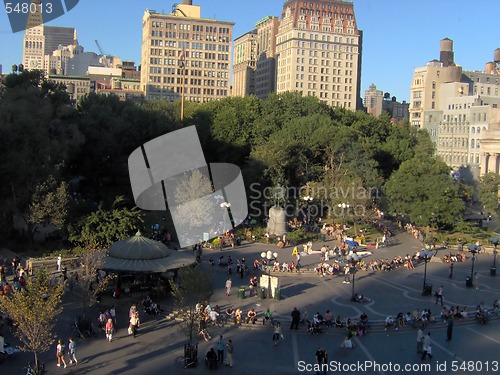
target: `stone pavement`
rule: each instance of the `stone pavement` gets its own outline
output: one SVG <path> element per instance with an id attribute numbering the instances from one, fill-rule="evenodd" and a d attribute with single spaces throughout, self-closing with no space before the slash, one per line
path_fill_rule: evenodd
<path id="1" fill-rule="evenodd" d="M 430 308 L 436 317 L 442 307 L 435 304 L 434 297 L 421 296 L 424 270 L 423 264 L 411 271 L 402 268 L 387 272 L 357 272 L 355 290 L 374 300 L 367 304 L 351 302 L 352 284 L 342 284 L 343 278 L 338 276 L 320 277 L 310 272 L 280 277 L 283 300 L 250 298 L 238 299 L 237 287 L 248 284 L 248 275 L 243 280 L 233 274 L 233 293 L 227 298 L 223 285 L 228 275 L 223 268 L 209 266 L 208 258 L 218 259 L 220 251 L 206 250 L 204 254 L 202 266 L 211 274 L 215 291 L 211 301 L 212 305 L 241 307 L 245 312 L 253 307 L 262 314 L 268 307 L 283 324 L 284 341 L 277 347 L 273 347 L 271 326 L 254 326 L 211 328 L 210 332 L 215 339 L 220 334 L 233 340 L 235 347 L 235 368 L 222 367 L 216 371 L 225 374 L 294 374 L 309 373 L 307 365 L 314 364 L 314 353 L 320 345 L 328 352 L 330 360 L 341 362 L 343 372 L 359 374 L 389 374 L 396 371 L 388 365 L 416 366 L 407 372 L 433 374 L 469 374 L 493 372 L 500 342 L 499 319 L 482 326 L 473 322 L 455 324 L 453 341 L 447 342 L 444 325 L 436 324 L 429 327 L 433 341 L 433 359 L 424 361 L 415 353 L 416 332 L 412 329 L 392 330 L 373 329 L 367 336 L 354 338 L 355 349 L 345 349 L 340 347 L 346 332 L 332 328 L 319 335 L 308 335 L 304 326 L 297 332 L 288 330 L 291 309 L 296 306 L 303 313 L 307 310 L 310 318 L 317 310 L 323 314 L 328 309 L 344 318 L 357 316 L 364 311 L 371 320 L 382 320 L 389 314 L 405 313 L 416 308 Z M 177 323 L 162 316 L 144 319 L 137 339 L 128 336 L 121 322 L 125 322 L 131 300 L 120 300 L 117 307 L 119 328 L 112 343 L 105 342 L 104 336 L 78 341 L 79 365 L 64 369 L 56 367 L 54 352 L 43 354 L 42 358 L 47 364 L 49 373 L 96 374 L 152 374 L 168 372 L 172 374 L 208 372 L 202 365 L 195 369 L 183 370 L 176 368 L 174 359 L 182 354 L 182 345 L 187 341 Z M 430 261 L 427 265 L 427 282 L 436 287 L 444 285 L 444 305 L 466 305 L 471 311 L 482 299 L 487 306 L 500 297 L 499 278 L 488 275 L 493 257 L 489 254 L 481 254 L 475 264 L 477 275 L 474 288 L 465 287 L 465 277 L 470 275 L 471 263 L 456 263 L 453 280 L 448 277 L 448 264 Z M 231 254 L 233 260 L 245 257 L 250 268 L 255 258 L 259 258 L 262 251 L 272 250 L 279 254 L 279 260 L 292 261 L 291 248 L 279 249 L 274 245 L 245 244 L 239 248 L 222 251 L 225 256 Z M 406 233 L 397 233 L 397 245 L 373 251 L 373 257 L 391 258 L 396 255 L 411 254 L 420 248 L 420 243 Z M 66 296 L 65 310 L 59 321 L 58 335 L 66 340 L 71 333 L 71 321 L 82 310 L 77 296 Z M 0 367 L 2 375 L 19 374 L 30 358 L 28 354 L 21 353 Z M 302 258 L 303 267 L 312 267 L 319 261 L 317 254 Z M 216 342 L 199 342 L 200 360 Z M 344 367 L 359 363 L 380 365 L 374 369 Z M 464 370 L 453 371 L 452 366 L 464 363 L 470 360 Z M 166 299 L 159 302 L 170 312 L 172 300 Z M 116 301 L 106 298 L 101 304 L 108 306 Z M 429 369 L 419 367 L 421 363 L 432 365 Z M 314 250 L 319 249 L 323 243 L 314 243 Z M 444 363 L 447 371 L 441 371 Z"/>

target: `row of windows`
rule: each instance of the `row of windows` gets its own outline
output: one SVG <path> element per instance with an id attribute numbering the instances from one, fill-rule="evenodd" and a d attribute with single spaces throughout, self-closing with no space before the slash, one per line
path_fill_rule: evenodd
<path id="1" fill-rule="evenodd" d="M 165 28 L 171 30 L 177 30 L 177 28 L 180 30 L 185 30 L 190 31 L 191 29 L 196 32 L 202 32 L 213 33 L 226 34 L 230 34 L 230 28 L 226 27 L 206 26 L 201 25 L 181 24 L 166 22 L 165 23 L 157 21 L 152 21 L 150 25 L 154 28 L 162 28 L 165 24 Z"/>
<path id="2" fill-rule="evenodd" d="M 229 61 L 229 54 L 222 54 L 208 53 L 200 54 L 202 53 L 197 53 L 198 58 L 206 60 L 210 60 Z M 150 57 L 150 64 L 155 65 L 179 65 L 179 59 L 174 58 L 174 59 L 169 58 L 161 59 L 163 58 Z M 196 63 L 201 65 L 202 61 L 191 61 L 191 64 Z M 197 65 L 190 65 L 193 66 L 199 66 Z M 203 55 L 203 57 L 200 56 Z M 160 55 L 161 57 L 161 52 Z"/>
<path id="3" fill-rule="evenodd" d="M 445 155 L 441 154 L 441 156 L 445 162 L 449 163 L 453 163 L 453 162 L 465 164 L 467 161 L 467 156 L 463 154 L 459 155 L 451 155 L 447 154 Z M 480 159 L 479 155 L 470 155 L 470 163 L 474 163 L 474 159 L 476 164 L 480 164 Z"/>
<path id="4" fill-rule="evenodd" d="M 162 30 L 151 30 L 151 37 L 155 38 L 153 37 L 176 39 L 176 37 L 179 39 L 189 39 L 196 40 L 217 41 L 227 43 L 231 41 L 229 36 L 220 36 L 209 34 L 204 36 L 199 34 L 192 34 L 185 32 L 171 32 L 167 31 L 163 32 Z"/>
<path id="5" fill-rule="evenodd" d="M 229 87 L 229 82 L 225 80 L 213 80 L 207 79 L 203 80 L 199 79 L 190 79 L 185 82 L 189 82 L 193 85 L 213 86 L 222 87 Z M 154 83 L 173 84 L 182 85 L 183 81 L 182 77 L 175 77 L 155 76 L 151 75 L 149 78 L 149 83 Z"/>

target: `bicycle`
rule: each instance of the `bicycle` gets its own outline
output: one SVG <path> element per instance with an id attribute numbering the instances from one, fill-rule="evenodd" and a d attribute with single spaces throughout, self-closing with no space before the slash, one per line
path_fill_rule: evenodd
<path id="1" fill-rule="evenodd" d="M 183 369 L 192 368 L 197 366 L 198 362 L 197 354 L 198 346 L 197 344 L 186 344 L 184 347 L 184 355 L 182 356 L 177 357 L 175 361 L 178 367 Z"/>
<path id="2" fill-rule="evenodd" d="M 26 375 L 44 375 L 46 374 L 45 367 L 44 363 L 38 363 L 38 365 L 33 365 L 30 363 L 29 362 L 27 367 L 25 367 L 26 371 Z"/>

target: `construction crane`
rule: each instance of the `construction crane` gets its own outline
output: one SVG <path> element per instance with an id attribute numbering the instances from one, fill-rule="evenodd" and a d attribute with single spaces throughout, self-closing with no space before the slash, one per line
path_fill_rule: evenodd
<path id="1" fill-rule="evenodd" d="M 104 53 L 98 41 L 99 40 L 95 40 L 95 42 L 97 46 L 100 53 L 100 54 L 104 60 L 104 64 L 107 69 L 109 66 L 107 55 Z"/>

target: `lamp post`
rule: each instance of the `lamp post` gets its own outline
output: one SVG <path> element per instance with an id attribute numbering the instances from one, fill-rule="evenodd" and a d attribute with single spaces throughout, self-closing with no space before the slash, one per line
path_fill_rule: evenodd
<path id="1" fill-rule="evenodd" d="M 351 301 L 356 301 L 355 294 L 355 282 L 356 266 L 360 258 L 355 252 L 349 254 L 346 258 L 352 268 L 352 272 L 353 276 L 352 281 L 352 292 Z"/>
<path id="2" fill-rule="evenodd" d="M 227 232 L 226 231 L 226 227 L 225 229 L 226 223 L 226 216 L 225 214 L 227 211 L 231 206 L 231 204 L 227 202 L 222 202 L 220 205 L 220 206 L 223 210 L 223 223 L 224 221 L 223 233 Z"/>
<path id="3" fill-rule="evenodd" d="M 261 253 L 261 258 L 267 260 L 267 265 L 268 285 L 268 298 L 272 298 L 271 285 L 271 269 L 270 264 L 271 260 L 277 260 L 278 256 L 277 252 L 273 253 L 269 250 L 269 251 Z"/>
<path id="4" fill-rule="evenodd" d="M 472 253 L 472 257 L 471 272 L 470 278 L 468 283 L 466 282 L 467 285 L 465 286 L 473 287 L 474 273 L 474 268 L 475 256 L 478 251 L 477 247 L 475 247 L 469 249 L 470 253 Z"/>
<path id="5" fill-rule="evenodd" d="M 497 250 L 497 246 L 500 242 L 500 238 L 496 237 L 492 238 L 490 238 L 491 243 L 492 242 L 494 246 L 493 255 L 494 255 L 493 264 L 491 268 L 490 269 L 490 275 L 492 276 L 496 276 L 496 260 Z"/>
<path id="6" fill-rule="evenodd" d="M 419 256 L 422 256 L 424 260 L 424 272 L 423 289 L 422 294 L 423 296 L 427 295 L 431 295 L 432 291 L 431 289 L 428 290 L 426 282 L 426 276 L 427 264 L 428 260 L 432 257 L 433 253 L 432 251 L 427 250 L 424 250 L 420 251 Z"/>
<path id="7" fill-rule="evenodd" d="M 310 225 L 310 212 L 309 205 L 310 203 L 313 199 L 314 198 L 308 195 L 302 198 L 306 202 L 307 212 L 307 223 L 309 227 Z"/>
<path id="8" fill-rule="evenodd" d="M 350 205 L 345 203 L 341 203 L 337 205 L 337 206 L 342 209 L 342 224 L 344 227 L 345 223 L 345 214 L 346 210 L 350 207 Z"/>

